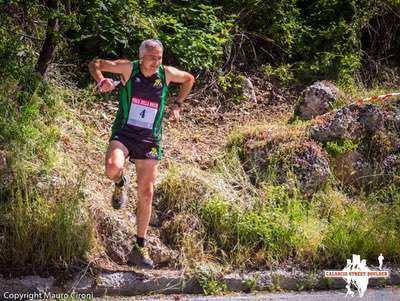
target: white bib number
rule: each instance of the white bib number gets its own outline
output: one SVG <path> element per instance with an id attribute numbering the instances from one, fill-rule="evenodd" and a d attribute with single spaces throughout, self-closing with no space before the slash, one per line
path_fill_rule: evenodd
<path id="1" fill-rule="evenodd" d="M 148 129 L 152 129 L 158 109 L 158 104 L 153 102 L 148 101 L 135 98 L 133 98 L 132 101 L 128 119 L 127 123 L 135 126 Z"/>

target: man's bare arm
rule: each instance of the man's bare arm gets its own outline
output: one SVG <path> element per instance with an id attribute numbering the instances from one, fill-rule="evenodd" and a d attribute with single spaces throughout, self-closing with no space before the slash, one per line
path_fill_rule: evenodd
<path id="1" fill-rule="evenodd" d="M 180 90 L 176 98 L 176 101 L 182 103 L 185 98 L 187 97 L 191 90 L 194 83 L 194 76 L 189 73 L 170 66 L 165 66 L 167 85 L 171 82 L 180 83 L 181 85 Z"/>
<path id="2" fill-rule="evenodd" d="M 107 60 L 97 59 L 89 62 L 89 71 L 92 76 L 97 82 L 101 81 L 104 77 L 103 72 L 109 72 L 121 75 L 121 78 L 124 85 L 128 79 L 132 70 L 132 65 L 131 61 L 127 60 L 112 60 L 114 61 Z"/>

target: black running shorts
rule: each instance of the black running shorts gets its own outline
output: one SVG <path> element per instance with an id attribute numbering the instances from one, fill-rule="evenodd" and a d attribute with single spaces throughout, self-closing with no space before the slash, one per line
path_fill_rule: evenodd
<path id="1" fill-rule="evenodd" d="M 134 134 L 133 136 L 126 127 L 123 127 L 115 133 L 115 135 L 109 140 L 111 141 L 115 140 L 120 142 L 129 150 L 128 156 L 130 161 L 134 163 L 134 159 L 144 159 L 157 160 L 161 160 L 162 154 L 161 148 L 158 144 L 142 141 L 138 141 Z"/>

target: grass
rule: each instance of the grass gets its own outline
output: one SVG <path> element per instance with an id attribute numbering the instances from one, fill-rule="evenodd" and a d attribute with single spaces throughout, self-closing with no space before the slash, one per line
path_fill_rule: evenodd
<path id="1" fill-rule="evenodd" d="M 13 95 L 18 94 L 19 88 L 11 79 L 2 84 L 0 95 L 0 142 L 7 159 L 6 164 L 7 168 L 1 172 L 7 179 L 6 185 L 0 185 L 0 210 L 2 217 L 0 224 L 0 266 L 16 269 L 43 271 L 55 267 L 66 268 L 86 260 L 86 256 L 93 243 L 93 225 L 86 208 L 78 171 L 60 149 L 59 142 L 64 134 L 59 126 L 66 120 L 64 99 L 71 95 L 71 91 L 44 81 L 29 100 L 20 104 L 13 100 Z"/>
<path id="2" fill-rule="evenodd" d="M 165 212 L 171 211 L 175 213 L 183 212 L 198 213 L 202 203 L 211 197 L 218 195 L 224 198 L 232 198 L 234 191 L 219 175 L 204 171 L 192 166 L 171 163 L 168 168 L 167 173 L 162 182 L 157 186 L 156 197 L 156 202 L 158 202 L 158 206 Z"/>
<path id="3" fill-rule="evenodd" d="M 226 153 L 231 155 L 237 155 L 243 167 L 245 172 L 250 178 L 251 182 L 258 185 L 264 181 L 277 181 L 280 173 L 285 173 L 285 176 L 289 176 L 291 169 L 290 158 L 297 148 L 303 141 L 308 139 L 307 123 L 289 125 L 279 123 L 273 124 L 241 128 L 232 132 L 227 138 L 226 149 Z"/>
<path id="4" fill-rule="evenodd" d="M 196 241 L 196 248 L 191 248 L 190 255 L 203 260 L 209 258 L 223 265 L 252 268 L 281 266 L 287 264 L 298 264 L 311 270 L 332 266 L 341 267 L 352 254 L 359 254 L 373 264 L 380 253 L 386 254 L 389 262 L 398 263 L 400 244 L 396 236 L 399 229 L 399 204 L 400 192 L 395 184 L 384 187 L 369 194 L 348 194 L 338 180 L 331 174 L 325 187 L 311 196 L 305 196 L 296 185 L 278 184 L 274 179 L 272 169 L 268 177 L 255 173 L 251 174 L 256 177 L 264 176 L 252 182 L 249 177 L 249 170 L 245 167 L 247 162 L 243 160 L 243 146 L 263 147 L 269 143 L 272 148 L 279 148 L 279 143 L 291 145 L 307 137 L 304 133 L 304 125 L 296 125 L 285 127 L 278 125 L 261 126 L 234 131 L 227 140 L 227 147 L 224 155 L 220 157 L 217 164 L 210 172 L 209 179 L 216 175 L 224 180 L 224 186 L 214 186 L 211 191 L 206 189 L 206 185 L 195 177 L 190 180 L 182 175 L 188 173 L 184 166 L 175 166 L 163 185 L 163 196 L 169 201 L 174 200 L 179 202 L 179 206 L 168 207 L 174 212 L 166 222 L 176 224 L 174 234 L 169 237 L 183 237 L 187 241 Z M 233 194 L 222 193 L 229 185 L 237 192 Z M 195 227 L 189 227 L 195 219 Z M 182 253 L 190 253 L 183 248 Z M 352 146 L 343 145 L 346 149 Z"/>
<path id="5" fill-rule="evenodd" d="M 334 157 L 336 157 L 342 155 L 347 152 L 350 151 L 356 150 L 358 147 L 358 143 L 354 143 L 351 139 L 346 138 L 338 141 L 328 141 L 326 144 L 325 148 L 330 155 Z"/>
<path id="6" fill-rule="evenodd" d="M 398 88 L 390 84 L 378 84 L 371 87 L 358 87 L 354 85 L 347 86 L 343 85 L 339 85 L 338 87 L 341 92 L 338 96 L 335 102 L 334 107 L 336 109 L 338 109 L 355 102 L 360 99 L 369 98 L 367 97 L 382 95 L 392 92 L 398 92 Z M 391 97 L 388 99 L 382 101 L 386 102 L 391 101 Z M 370 100 L 364 103 L 374 103 Z"/>
<path id="7" fill-rule="evenodd" d="M 386 254 L 388 261 L 398 263 L 399 250 L 400 244 L 397 237 L 399 223 L 398 225 L 399 208 L 385 205 L 386 204 L 366 204 L 362 201 L 358 201 L 349 206 L 342 212 L 333 217 L 328 230 L 322 243 L 322 253 L 326 262 L 345 262 L 346 258 L 349 258 L 350 254 L 359 254 L 363 257 L 376 264 L 379 253 Z"/>
<path id="8" fill-rule="evenodd" d="M 77 263 L 86 258 L 86 252 L 90 247 L 92 236 L 92 226 L 90 218 L 81 207 L 83 198 L 78 187 L 59 187 L 56 192 L 51 188 L 45 194 L 29 189 L 18 189 L 8 202 L 0 208 L 3 215 L 1 225 L 3 240 L 0 252 L 0 262 L 5 265 L 34 267 L 38 270 L 55 266 L 64 268 Z"/>

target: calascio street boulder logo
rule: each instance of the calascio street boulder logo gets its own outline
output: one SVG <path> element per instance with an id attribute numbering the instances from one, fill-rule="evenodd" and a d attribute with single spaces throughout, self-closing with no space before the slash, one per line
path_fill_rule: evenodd
<path id="1" fill-rule="evenodd" d="M 384 258 L 381 253 L 378 258 L 379 266 L 379 270 L 373 270 L 369 269 L 364 258 L 361 261 L 360 255 L 352 254 L 352 260 L 347 259 L 346 267 L 342 270 L 324 270 L 324 277 L 329 278 L 343 278 L 346 282 L 346 290 L 347 288 L 346 296 L 354 296 L 354 291 L 351 289 L 354 288 L 357 290 L 360 297 L 363 297 L 366 291 L 368 286 L 369 278 L 385 278 L 389 277 L 389 271 L 383 270 L 382 271 L 383 261 Z"/>

